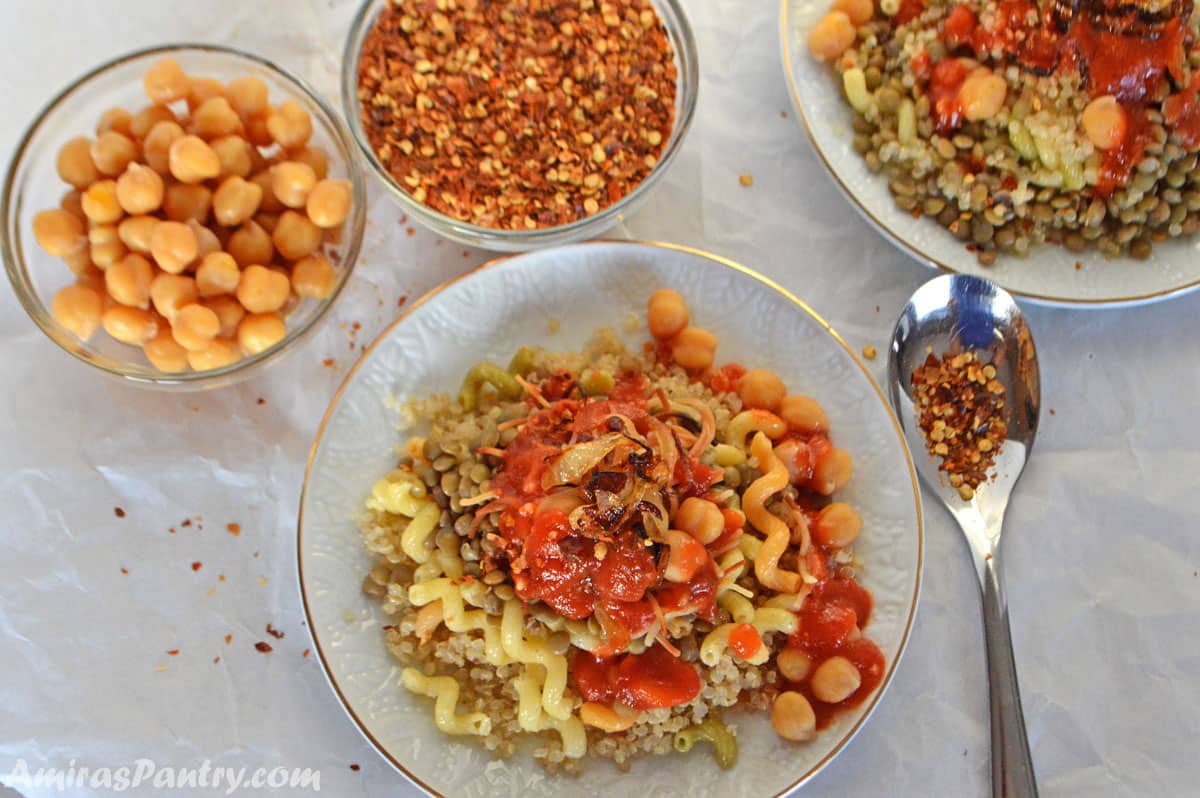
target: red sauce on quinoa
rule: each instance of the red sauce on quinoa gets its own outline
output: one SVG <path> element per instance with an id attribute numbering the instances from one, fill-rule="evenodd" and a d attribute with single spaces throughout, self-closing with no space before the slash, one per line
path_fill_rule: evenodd
<path id="1" fill-rule="evenodd" d="M 597 656 L 588 652 L 576 651 L 572 657 L 569 670 L 575 687 L 585 700 L 608 705 L 617 700 L 636 711 L 670 707 L 691 702 L 699 693 L 702 685 L 696 667 L 678 659 L 659 645 L 655 645 L 640 654 L 627 654 L 609 657 Z"/>

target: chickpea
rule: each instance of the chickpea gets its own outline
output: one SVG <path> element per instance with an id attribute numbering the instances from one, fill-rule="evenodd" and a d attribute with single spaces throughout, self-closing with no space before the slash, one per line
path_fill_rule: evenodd
<path id="1" fill-rule="evenodd" d="M 285 161 L 272 167 L 270 171 L 272 178 L 272 190 L 277 199 L 284 205 L 291 208 L 299 208 L 304 207 L 309 195 L 317 181 L 316 175 L 313 169 L 306 164 L 292 161 Z"/>
<path id="2" fill-rule="evenodd" d="M 79 137 L 72 139 L 64 144 L 57 155 L 56 166 L 58 174 L 62 180 L 78 189 L 85 189 L 99 178 L 99 173 L 91 157 L 91 149 L 92 143 L 88 138 Z"/>
<path id="3" fill-rule="evenodd" d="M 154 170 L 148 166 L 134 162 L 129 164 L 125 172 L 117 179 L 116 188 L 118 202 L 126 213 L 133 215 L 142 215 L 151 213 L 161 207 L 164 194 L 164 184 L 161 176 Z"/>
<path id="4" fill-rule="evenodd" d="M 687 326 L 671 341 L 672 355 L 676 363 L 686 369 L 694 371 L 700 371 L 712 367 L 718 342 L 717 336 L 708 331 L 697 327 Z"/>
<path id="5" fill-rule="evenodd" d="M 831 61 L 842 55 L 853 43 L 856 37 L 856 29 L 849 16 L 844 11 L 834 10 L 827 14 L 810 30 L 808 41 L 810 52 L 814 58 L 823 61 Z"/>
<path id="6" fill-rule="evenodd" d="M 1126 138 L 1128 127 L 1128 114 L 1118 100 L 1113 95 L 1106 95 L 1093 99 L 1083 110 L 1080 121 L 1086 136 L 1097 149 L 1106 150 L 1118 147 Z"/>
<path id="7" fill-rule="evenodd" d="M 666 340 L 674 337 L 687 327 L 689 320 L 689 311 L 684 298 L 678 293 L 669 289 L 659 289 L 650 296 L 647 309 L 648 325 L 652 335 L 661 340 Z"/>
<path id="8" fill-rule="evenodd" d="M 253 175 L 249 180 L 263 188 L 263 195 L 260 209 L 265 212 L 272 213 L 278 213 L 283 211 L 285 207 L 274 194 L 273 177 L 270 170 L 266 169 Z"/>
<path id="9" fill-rule="evenodd" d="M 284 306 L 290 293 L 290 283 L 286 275 L 260 265 L 251 265 L 243 269 L 236 293 L 238 299 L 248 312 L 258 314 L 276 311 Z"/>
<path id="10" fill-rule="evenodd" d="M 252 116 L 264 114 L 268 108 L 268 99 L 269 91 L 267 85 L 260 78 L 250 76 L 233 79 L 228 85 L 226 95 L 237 114 L 244 120 Z"/>
<path id="11" fill-rule="evenodd" d="M 185 131 L 174 119 L 157 123 L 147 135 L 143 141 L 143 160 L 158 173 L 165 176 L 170 174 L 169 159 L 170 149 L 174 142 L 184 137 Z"/>
<path id="12" fill-rule="evenodd" d="M 247 140 L 257 147 L 271 147 L 274 143 L 268 128 L 268 111 L 258 114 L 254 114 L 245 119 L 245 133 Z"/>
<path id="13" fill-rule="evenodd" d="M 143 351 L 147 358 L 154 367 L 163 372 L 180 372 L 188 370 L 188 351 L 176 342 L 169 326 L 160 323 L 158 332 L 153 338 L 143 344 Z"/>
<path id="14" fill-rule="evenodd" d="M 282 318 L 276 313 L 247 315 L 237 327 L 237 339 L 243 351 L 250 356 L 264 351 L 282 340 L 286 334 L 286 326 Z"/>
<path id="15" fill-rule="evenodd" d="M 247 181 L 240 177 L 232 176 L 224 180 L 213 195 L 213 211 L 217 223 L 227 227 L 238 226 L 250 219 L 257 210 L 262 198 L 262 189 L 258 184 Z"/>
<path id="16" fill-rule="evenodd" d="M 748 408 L 756 408 L 774 411 L 779 408 L 786 394 L 786 387 L 780 378 L 772 371 L 765 369 L 752 369 L 744 375 L 739 387 L 738 391 L 744 405 Z"/>
<path id="17" fill-rule="evenodd" d="M 318 147 L 306 146 L 292 151 L 288 154 L 288 160 L 307 164 L 314 172 L 318 180 L 324 180 L 328 173 L 328 158 L 325 152 Z"/>
<path id="18" fill-rule="evenodd" d="M 116 225 L 98 225 L 91 228 L 88 233 L 89 247 L 89 256 L 92 262 L 102 270 L 106 269 L 126 255 L 127 251 L 125 245 L 121 242 Z"/>
<path id="19" fill-rule="evenodd" d="M 117 228 L 119 237 L 129 250 L 144 254 L 150 253 L 150 241 L 153 230 L 161 221 L 155 217 L 146 215 L 126 217 L 119 224 Z"/>
<path id="20" fill-rule="evenodd" d="M 858 536 L 863 522 L 858 513 L 850 505 L 840 502 L 833 502 L 820 511 L 812 530 L 814 538 L 821 544 L 843 548 L 851 544 Z"/>
<path id="21" fill-rule="evenodd" d="M 121 174 L 131 162 L 138 157 L 138 146 L 129 138 L 115 131 L 110 130 L 100 135 L 90 146 L 91 158 L 97 169 L 104 176 L 115 176 Z"/>
<path id="22" fill-rule="evenodd" d="M 802 694 L 792 691 L 785 691 L 776 698 L 772 706 L 771 717 L 772 726 L 780 737 L 792 741 L 801 742 L 814 739 L 816 731 L 816 720 L 815 713 L 810 703 Z"/>
<path id="23" fill-rule="evenodd" d="M 150 290 L 155 274 L 154 266 L 144 256 L 137 254 L 129 254 L 104 270 L 106 292 L 120 304 L 145 309 L 150 308 Z"/>
<path id="24" fill-rule="evenodd" d="M 133 137 L 144 140 L 153 128 L 160 122 L 168 122 L 177 123 L 178 119 L 169 107 L 163 105 L 151 105 L 138 112 L 131 120 L 130 131 Z"/>
<path id="25" fill-rule="evenodd" d="M 173 337 L 177 343 L 190 352 L 205 350 L 220 331 L 220 321 L 215 312 L 199 304 L 193 303 L 179 308 L 171 324 Z"/>
<path id="26" fill-rule="evenodd" d="M 329 296 L 336 281 L 336 276 L 334 268 L 327 259 L 320 255 L 313 255 L 297 261 L 293 266 L 291 276 L 292 289 L 298 296 L 319 299 L 323 299 Z"/>
<path id="27" fill-rule="evenodd" d="M 311 220 L 320 227 L 327 229 L 339 227 L 350 214 L 352 203 L 352 188 L 349 181 L 325 179 L 318 182 L 309 195 L 306 206 L 306 210 Z"/>
<path id="28" fill-rule="evenodd" d="M 205 371 L 224 367 L 237 362 L 242 357 L 235 341 L 219 337 L 213 339 L 208 347 L 202 350 L 188 353 L 188 363 L 195 371 Z"/>
<path id="29" fill-rule="evenodd" d="M 192 220 L 202 223 L 207 221 L 211 209 L 212 199 L 212 191 L 205 186 L 176 183 L 168 186 L 164 195 L 163 210 L 166 217 L 169 221 L 184 222 Z"/>
<path id="30" fill-rule="evenodd" d="M 790 646 L 782 650 L 777 657 L 776 664 L 779 671 L 788 681 L 801 682 L 807 677 L 811 668 L 811 660 L 808 655 L 799 649 Z"/>
<path id="31" fill-rule="evenodd" d="M 188 276 L 165 273 L 158 273 L 152 281 L 150 291 L 151 302 L 155 310 L 170 322 L 174 319 L 179 309 L 196 302 L 198 298 L 198 294 L 195 280 Z"/>
<path id="32" fill-rule="evenodd" d="M 220 160 L 210 146 L 202 139 L 194 135 L 186 135 L 172 142 L 169 151 L 169 166 L 171 174 L 181 182 L 190 184 L 213 178 L 220 174 L 221 168 Z"/>
<path id="33" fill-rule="evenodd" d="M 240 133 L 243 128 L 243 123 L 226 98 L 222 96 L 209 98 L 196 110 L 192 119 L 192 132 L 203 138 L 210 139 Z"/>
<path id="34" fill-rule="evenodd" d="M 81 202 L 82 194 L 79 190 L 74 189 L 63 194 L 60 200 L 59 208 L 75 217 L 85 224 L 87 223 L 87 218 L 83 211 Z"/>
<path id="35" fill-rule="evenodd" d="M 101 310 L 107 309 L 112 303 L 112 299 L 108 296 L 105 286 L 105 274 L 89 262 L 85 267 L 74 272 L 77 276 L 76 285 L 87 288 L 95 292 L 101 299 Z"/>
<path id="36" fill-rule="evenodd" d="M 34 236 L 38 243 L 47 254 L 57 257 L 63 257 L 85 249 L 86 241 L 83 222 L 71 213 L 60 209 L 40 211 L 34 216 L 33 223 Z"/>
<path id="37" fill-rule="evenodd" d="M 151 254 L 158 265 L 166 272 L 177 275 L 182 272 L 198 257 L 199 245 L 195 232 L 184 223 L 169 221 L 156 225 L 151 235 Z"/>
<path id="38" fill-rule="evenodd" d="M 707 545 L 716 540 L 724 531 L 724 517 L 719 508 L 712 502 L 698 497 L 688 497 L 679 507 L 672 524 L 689 535 L 702 544 Z"/>
<path id="39" fill-rule="evenodd" d="M 274 246 L 272 242 L 272 236 L 253 220 L 245 223 L 235 231 L 226 244 L 226 250 L 242 268 L 255 264 L 269 263 L 274 257 Z"/>
<path id="40" fill-rule="evenodd" d="M 155 103 L 168 103 L 187 98 L 191 82 L 177 61 L 171 58 L 163 58 L 154 64 L 145 74 L 143 78 L 143 85 L 145 92 L 151 101 Z"/>
<path id="41" fill-rule="evenodd" d="M 834 0 L 831 6 L 831 10 L 844 12 L 848 17 L 854 26 L 862 26 L 871 20 L 875 12 L 873 0 Z"/>
<path id="42" fill-rule="evenodd" d="M 110 179 L 93 183 L 84 193 L 81 198 L 81 206 L 89 221 L 95 224 L 114 224 L 124 215 L 116 194 L 116 182 Z"/>
<path id="43" fill-rule="evenodd" d="M 221 163 L 221 177 L 235 176 L 243 178 L 250 176 L 253 165 L 251 153 L 253 147 L 243 138 L 236 135 L 231 135 L 215 139 L 209 143 Z"/>
<path id="44" fill-rule="evenodd" d="M 98 121 L 95 131 L 98 136 L 109 131 L 115 131 L 127 137 L 132 137 L 132 116 L 126 109 L 115 107 L 104 112 Z"/>
<path id="45" fill-rule="evenodd" d="M 153 311 L 116 304 L 104 311 L 101 321 L 106 333 L 119 342 L 139 346 L 156 335 L 158 331 L 158 321 Z"/>
<path id="46" fill-rule="evenodd" d="M 287 260 L 298 260 L 317 251 L 321 243 L 321 230 L 306 217 L 290 209 L 282 214 L 272 235 L 272 240 L 277 251 Z"/>
<path id="47" fill-rule="evenodd" d="M 286 149 L 301 146 L 307 143 L 312 134 L 312 121 L 307 111 L 298 103 L 292 100 L 287 100 L 268 112 L 266 124 L 272 140 Z"/>
<path id="48" fill-rule="evenodd" d="M 784 397 L 780 405 L 779 414 L 792 430 L 807 434 L 827 431 L 829 427 L 828 420 L 822 408 L 816 400 L 806 396 L 790 395 Z"/>
<path id="49" fill-rule="evenodd" d="M 836 704 L 850 697 L 861 686 L 861 674 L 851 661 L 840 655 L 828 658 L 818 666 L 812 675 L 811 688 L 814 696 L 822 702 Z"/>
<path id="50" fill-rule="evenodd" d="M 205 256 L 196 271 L 195 278 L 199 296 L 206 298 L 224 294 L 233 294 L 237 289 L 240 277 L 240 271 L 236 262 L 228 253 L 217 251 Z"/>
<path id="51" fill-rule="evenodd" d="M 852 475 L 853 467 L 851 455 L 845 449 L 835 448 L 824 457 L 817 460 L 813 470 L 812 485 L 813 489 L 822 494 L 827 496 L 832 494 L 847 484 Z"/>
<path id="52" fill-rule="evenodd" d="M 85 247 L 63 257 L 64 261 L 68 267 L 75 275 L 79 276 L 93 270 L 102 274 L 96 266 L 91 261 L 89 248 Z"/>
<path id="53" fill-rule="evenodd" d="M 211 309 L 218 317 L 221 327 L 219 336 L 223 338 L 231 338 L 235 336 L 239 323 L 246 314 L 245 310 L 235 297 L 228 295 L 221 295 L 204 300 L 201 304 Z"/>
<path id="54" fill-rule="evenodd" d="M 219 237 L 210 229 L 193 220 L 189 219 L 185 223 L 193 232 L 197 239 L 197 258 L 201 259 L 211 253 L 220 251 L 223 245 Z"/>
<path id="55" fill-rule="evenodd" d="M 273 234 L 276 227 L 277 227 L 280 215 L 276 213 L 259 213 L 254 216 L 254 221 L 260 225 L 266 232 Z"/>
<path id="56" fill-rule="evenodd" d="M 193 78 L 190 85 L 187 96 L 187 104 L 189 112 L 195 115 L 197 110 L 206 102 L 211 99 L 225 96 L 225 86 L 219 81 L 213 78 Z"/>
<path id="57" fill-rule="evenodd" d="M 92 337 L 101 324 L 103 304 L 100 293 L 93 289 L 82 285 L 68 285 L 57 292 L 52 299 L 51 312 L 54 320 L 81 340 L 86 341 Z"/>
<path id="58" fill-rule="evenodd" d="M 968 75 L 959 90 L 958 99 L 963 108 L 964 116 L 971 121 L 987 120 L 995 116 L 1003 106 L 1007 92 L 1007 83 L 1004 77 L 995 74 L 986 67 L 979 67 Z"/>

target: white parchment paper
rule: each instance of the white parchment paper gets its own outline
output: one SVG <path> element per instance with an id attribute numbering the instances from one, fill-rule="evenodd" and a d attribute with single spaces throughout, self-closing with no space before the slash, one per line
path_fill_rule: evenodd
<path id="1" fill-rule="evenodd" d="M 398 209 L 376 188 L 362 256 L 347 292 L 313 337 L 276 368 L 234 389 L 189 396 L 150 393 L 104 379 L 62 353 L 35 328 L 6 287 L 0 292 L 0 784 L 17 768 L 122 767 L 144 758 L 160 767 L 319 768 L 323 792 L 338 795 L 415 795 L 361 737 L 341 709 L 311 656 L 295 583 L 295 518 L 304 463 L 323 409 L 358 353 L 409 299 L 487 258 L 407 225 Z M 1043 365 L 1044 415 L 1040 440 L 1009 512 L 1005 549 L 1014 639 L 1032 748 L 1043 796 L 1190 796 L 1200 781 L 1200 505 L 1200 294 L 1141 309 L 1085 313 L 1027 307 Z M 735 259 L 782 282 L 814 306 L 854 345 L 883 350 L 901 303 L 931 272 L 894 251 L 857 216 L 823 173 L 789 107 L 778 51 L 778 5 L 770 0 L 691 0 L 687 5 L 699 42 L 702 83 L 696 123 L 671 174 L 619 236 L 684 243 Z M 804 791 L 812 795 L 976 796 L 988 791 L 987 697 L 977 590 L 963 541 L 941 508 L 927 504 L 926 584 L 908 653 L 886 698 L 855 742 Z M 355 4 L 347 0 L 215 0 L 169 3 L 140 0 L 7 0 L 0 4 L 0 150 L 6 159 L 42 102 L 79 73 L 120 52 L 169 41 L 218 41 L 266 55 L 305 77 L 336 101 L 341 47 Z M 56 788 L 17 786 L 27 796 L 62 795 Z M 139 794 L 177 794 L 141 786 Z M 871 365 L 882 380 L 883 356 Z M 74 787 L 68 794 L 107 794 Z"/>

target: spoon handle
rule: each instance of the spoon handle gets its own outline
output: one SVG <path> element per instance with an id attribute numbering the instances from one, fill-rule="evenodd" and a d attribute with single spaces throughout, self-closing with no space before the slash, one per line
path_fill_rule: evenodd
<path id="1" fill-rule="evenodd" d="M 1000 576 L 996 566 L 996 557 L 986 558 L 984 566 L 983 605 L 984 626 L 989 677 L 992 779 L 992 798 L 1037 798 L 1038 793 L 1022 711 L 1006 601 Z"/>

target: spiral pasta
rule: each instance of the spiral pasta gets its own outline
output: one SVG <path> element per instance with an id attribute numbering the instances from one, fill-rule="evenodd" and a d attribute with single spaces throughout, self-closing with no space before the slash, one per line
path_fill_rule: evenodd
<path id="1" fill-rule="evenodd" d="M 743 508 L 750 523 L 765 535 L 765 540 L 754 558 L 755 574 L 760 583 L 773 590 L 785 593 L 795 593 L 801 582 L 800 574 L 778 568 L 779 560 L 790 542 L 791 534 L 787 524 L 766 509 L 766 500 L 789 484 L 786 466 L 775 456 L 766 433 L 757 432 L 751 446 L 751 454 L 758 459 L 763 476 L 753 482 L 743 495 Z"/>

